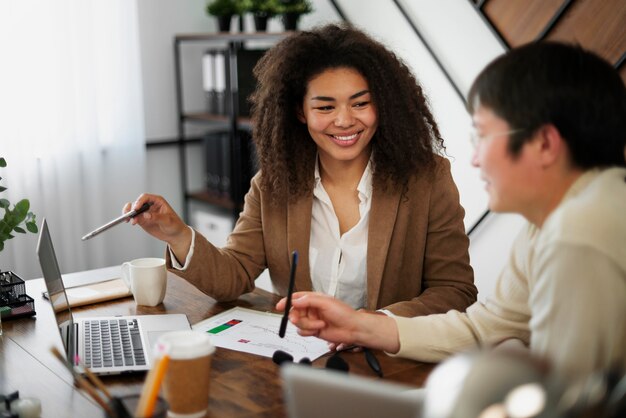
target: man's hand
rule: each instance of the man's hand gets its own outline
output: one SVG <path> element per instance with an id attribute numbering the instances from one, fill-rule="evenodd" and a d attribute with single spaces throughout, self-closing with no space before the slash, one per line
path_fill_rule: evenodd
<path id="1" fill-rule="evenodd" d="M 399 350 L 399 343 L 397 327 L 394 319 L 383 315 L 377 315 L 366 312 L 358 312 L 345 303 L 327 295 L 311 292 L 297 292 L 292 295 L 292 308 L 289 315 L 289 319 L 298 329 L 299 334 L 303 336 L 316 336 L 332 343 L 352 344 L 379 349 L 394 353 Z M 283 298 L 276 306 L 277 310 L 281 311 L 285 309 L 286 298 Z"/>

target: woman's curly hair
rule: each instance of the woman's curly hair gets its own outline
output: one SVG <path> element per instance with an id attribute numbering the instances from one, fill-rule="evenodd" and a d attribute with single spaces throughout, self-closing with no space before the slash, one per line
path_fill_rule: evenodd
<path id="1" fill-rule="evenodd" d="M 261 172 L 261 188 L 271 194 L 273 202 L 288 199 L 292 201 L 311 192 L 314 182 L 312 174 L 317 148 L 306 127 L 298 118 L 297 111 L 301 109 L 309 80 L 328 69 L 349 68 L 358 71 L 367 81 L 377 113 L 378 127 L 371 141 L 373 153 L 372 161 L 373 185 L 384 190 L 395 188 L 405 193 L 411 176 L 431 174 L 435 163 L 434 154 L 446 149 L 421 87 L 407 66 L 392 52 L 362 32 L 348 25 L 333 24 L 295 34 L 279 42 L 264 55 L 253 69 L 257 81 L 257 88 L 250 98 L 252 105 L 253 139 L 257 148 Z"/>

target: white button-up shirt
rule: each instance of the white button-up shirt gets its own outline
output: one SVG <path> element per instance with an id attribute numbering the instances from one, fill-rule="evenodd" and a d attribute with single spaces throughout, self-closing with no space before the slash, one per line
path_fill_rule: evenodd
<path id="1" fill-rule="evenodd" d="M 318 161 L 315 168 L 315 179 L 309 254 L 311 279 L 314 290 L 330 295 L 345 302 L 356 309 L 365 307 L 367 300 L 367 252 L 369 215 L 371 206 L 372 190 L 372 184 L 371 161 L 367 166 L 357 187 L 358 195 L 360 202 L 359 206 L 360 220 L 353 228 L 341 235 L 338 220 L 331 201 L 321 182 Z"/>
<path id="2" fill-rule="evenodd" d="M 360 202 L 359 206 L 360 220 L 354 227 L 341 236 L 339 227 L 339 223 L 330 199 L 321 182 L 319 171 L 319 161 L 315 167 L 315 181 L 313 201 L 309 255 L 312 286 L 314 290 L 330 295 L 345 302 L 356 309 L 365 307 L 367 300 L 367 257 L 369 214 L 371 206 L 372 190 L 371 160 L 367 166 L 357 187 L 358 195 Z M 192 234 L 191 246 L 183 265 L 180 264 L 169 247 L 173 268 L 181 270 L 186 269 L 193 255 L 195 244 L 195 231 L 190 227 Z"/>

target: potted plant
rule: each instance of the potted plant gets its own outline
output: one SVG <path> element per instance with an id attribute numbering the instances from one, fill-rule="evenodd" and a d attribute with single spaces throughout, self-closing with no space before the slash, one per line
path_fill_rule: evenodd
<path id="1" fill-rule="evenodd" d="M 221 32 L 230 32 L 230 24 L 233 16 L 238 15 L 242 13 L 242 0 L 212 0 L 207 3 L 206 8 L 207 14 L 217 17 L 219 30 Z"/>
<path id="2" fill-rule="evenodd" d="M 28 231 L 32 233 L 37 233 L 38 229 L 36 223 L 35 215 L 29 211 L 30 207 L 29 199 L 22 199 L 11 208 L 11 204 L 6 198 L 0 198 L 0 206 L 4 211 L 4 215 L 0 222 L 0 251 L 4 250 L 4 242 L 14 237 L 13 232 L 24 234 Z M 7 164 L 5 159 L 0 156 L 0 167 L 4 168 Z M 7 188 L 0 185 L 0 192 L 4 192 Z"/>
<path id="3" fill-rule="evenodd" d="M 253 16 L 256 31 L 266 31 L 268 19 L 280 13 L 280 4 L 278 0 L 246 0 L 243 7 L 245 12 L 250 12 Z"/>
<path id="4" fill-rule="evenodd" d="M 280 12 L 282 16 L 283 24 L 286 31 L 292 30 L 296 30 L 297 28 L 298 21 L 301 15 L 311 13 L 313 9 L 311 2 L 308 0 L 280 0 Z"/>
<path id="5" fill-rule="evenodd" d="M 5 317 L 7 318 L 12 317 L 31 315 L 35 313 L 33 299 L 23 293 L 23 280 L 10 271 L 4 272 L 0 269 L 0 318 Z M 0 221 L 0 252 L 4 249 L 6 241 L 14 237 L 13 233 L 27 234 L 25 232 L 37 233 L 38 229 L 36 223 L 35 215 L 29 211 L 30 207 L 30 202 L 26 199 L 22 199 L 11 208 L 11 204 L 8 199 L 0 198 L 0 208 L 4 211 L 4 215 Z M 0 156 L 0 168 L 6 167 L 6 160 Z M 0 186 L 0 193 L 7 190 L 5 186 Z M 14 307 L 18 307 L 18 314 L 12 311 Z M 0 335 L 2 335 L 1 321 L 0 323 Z"/>

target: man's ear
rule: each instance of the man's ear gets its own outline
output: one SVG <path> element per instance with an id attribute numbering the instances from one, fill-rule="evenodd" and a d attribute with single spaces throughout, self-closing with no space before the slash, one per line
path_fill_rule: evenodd
<path id="1" fill-rule="evenodd" d="M 567 157 L 567 146 L 558 129 L 552 124 L 547 124 L 542 126 L 538 129 L 537 136 L 541 164 L 544 166 L 548 166 L 554 164 L 554 162 L 564 157 Z"/>

